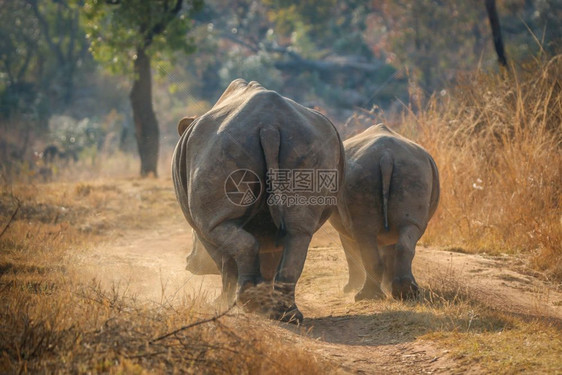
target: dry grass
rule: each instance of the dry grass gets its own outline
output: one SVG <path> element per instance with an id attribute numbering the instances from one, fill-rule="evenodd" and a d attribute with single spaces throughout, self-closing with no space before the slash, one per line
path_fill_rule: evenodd
<path id="1" fill-rule="evenodd" d="M 562 339 L 561 322 L 555 319 L 551 321 L 509 314 L 491 308 L 463 284 L 459 283 L 454 276 L 446 274 L 429 282 L 428 289 L 424 292 L 423 301 L 416 309 L 427 310 L 440 317 L 429 322 L 417 322 L 416 325 L 427 328 L 420 338 L 433 341 L 448 349 L 450 354 L 460 368 L 470 369 L 476 366 L 484 372 L 500 374 L 519 373 L 556 373 L 562 366 Z"/>
<path id="2" fill-rule="evenodd" d="M 110 153 L 92 148 L 82 150 L 77 161 L 56 158 L 53 162 L 48 162 L 31 153 L 32 149 L 37 149 L 38 145 L 28 147 L 27 154 L 21 159 L 8 155 L 0 155 L 0 183 L 8 184 L 31 184 L 53 182 L 70 182 L 89 181 L 99 179 L 111 179 L 134 178 L 139 175 L 140 167 L 140 160 L 137 154 L 118 151 Z M 170 163 L 173 152 L 173 147 L 166 145 L 160 151 L 158 166 L 159 177 L 171 177 Z M 18 136 L 5 129 L 0 128 L 0 139 L 7 138 L 11 146 L 17 143 Z M 170 141 L 169 137 L 166 141 Z"/>
<path id="3" fill-rule="evenodd" d="M 464 284 L 458 281 L 454 274 L 446 273 L 429 281 L 421 298 L 422 303 L 408 304 L 404 307 L 400 302 L 391 305 L 398 304 L 398 309 L 405 310 L 403 315 L 411 317 L 405 319 L 407 326 L 414 331 L 419 339 L 433 341 L 444 347 L 460 368 L 468 369 L 475 366 L 483 372 L 500 374 L 520 372 L 533 373 L 554 373 L 562 367 L 562 338 L 561 323 L 558 319 L 544 320 L 522 315 L 513 315 L 492 308 Z"/>
<path id="4" fill-rule="evenodd" d="M 549 61 L 534 63 L 526 67 L 527 71 L 511 71 L 502 75 L 477 74 L 464 78 L 452 92 L 433 96 L 424 110 L 407 112 L 400 121 L 400 130 L 422 144 L 434 157 L 439 168 L 441 183 L 441 196 L 440 207 L 432 221 L 424 238 L 424 242 L 461 248 L 471 252 L 526 254 L 532 267 L 557 280 L 562 279 L 562 56 L 558 56 Z"/>
<path id="5" fill-rule="evenodd" d="M 488 373 L 499 374 L 522 373 L 557 373 L 562 367 L 562 334 L 560 321 L 548 321 L 510 314 L 492 309 L 485 304 L 464 285 L 460 284 L 452 274 L 430 281 L 419 301 L 405 302 L 390 300 L 373 302 L 365 301 L 348 306 L 346 316 L 361 326 L 364 334 L 360 341 L 362 345 L 384 346 L 398 344 L 405 342 L 430 343 L 438 348 L 437 357 L 446 357 L 454 362 L 445 373 Z"/>
<path id="6" fill-rule="evenodd" d="M 35 372 L 122 373 L 175 372 L 242 373 L 259 373 L 302 372 L 306 369 L 315 373 L 321 373 L 328 368 L 325 363 L 309 364 L 310 356 L 291 347 L 266 331 L 256 330 L 248 319 L 222 317 L 216 321 L 191 327 L 165 339 L 151 341 L 163 334 L 190 323 L 209 317 L 202 306 L 189 299 L 174 307 L 162 305 L 143 305 L 116 290 L 108 292 L 100 289 L 97 284 L 86 286 L 71 285 L 67 282 L 62 289 L 48 294 L 40 293 L 33 295 L 20 290 L 3 291 L 3 297 L 7 302 L 3 307 L 0 329 L 2 336 L 1 347 L 3 356 L 0 360 L 0 372 L 5 373 Z"/>
<path id="7" fill-rule="evenodd" d="M 502 374 L 525 373 L 535 373 L 554 374 L 559 372 L 562 365 L 560 358 L 562 357 L 562 340 L 559 329 L 538 322 L 524 323 L 517 322 L 508 329 L 502 329 L 494 331 L 472 332 L 438 332 L 424 336 L 428 339 L 439 340 L 444 347 L 450 347 L 453 358 L 460 364 L 469 368 L 476 365 L 487 370 L 486 373 Z"/>
<path id="8" fill-rule="evenodd" d="M 140 302 L 131 297 L 125 286 L 103 290 L 97 280 L 85 285 L 74 263 L 76 254 L 89 251 L 98 241 L 117 236 L 125 230 L 149 228 L 157 221 L 183 220 L 171 188 L 165 180 L 141 180 L 101 181 L 86 183 L 61 183 L 3 186 L 0 195 L 0 230 L 10 224 L 0 239 L 0 366 L 0 373 L 51 373 L 55 372 L 94 373 L 108 372 L 113 373 L 191 372 L 224 373 L 271 373 L 290 372 L 325 373 L 331 367 L 271 333 L 257 328 L 254 318 L 232 313 L 216 321 L 183 330 L 168 338 L 150 343 L 152 339 L 190 323 L 213 316 L 216 312 L 202 300 L 186 295 L 177 303 Z M 13 220 L 9 221 L 19 202 L 19 209 Z"/>

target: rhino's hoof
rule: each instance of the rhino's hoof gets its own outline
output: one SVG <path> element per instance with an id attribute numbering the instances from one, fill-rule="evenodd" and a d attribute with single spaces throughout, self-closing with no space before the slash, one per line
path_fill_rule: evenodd
<path id="1" fill-rule="evenodd" d="M 381 300 L 386 298 L 386 296 L 383 291 L 379 288 L 377 289 L 363 289 L 355 295 L 355 302 L 357 302 L 363 300 Z"/>
<path id="2" fill-rule="evenodd" d="M 392 296 L 396 299 L 409 300 L 416 299 L 419 295 L 419 288 L 417 284 L 413 278 L 409 276 L 399 277 L 395 278 L 392 282 Z"/>
<path id="3" fill-rule="evenodd" d="M 274 312 L 270 315 L 271 319 L 294 324 L 300 324 L 303 319 L 303 315 L 297 307 L 296 305 L 291 305 L 288 309 L 284 310 L 279 310 Z"/>

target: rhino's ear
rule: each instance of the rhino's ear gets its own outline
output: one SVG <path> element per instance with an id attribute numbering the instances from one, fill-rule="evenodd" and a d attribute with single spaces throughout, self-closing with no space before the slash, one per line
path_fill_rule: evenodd
<path id="1" fill-rule="evenodd" d="M 197 117 L 183 117 L 179 122 L 177 127 L 178 131 L 178 135 L 179 133 L 180 137 L 191 124 L 196 118 Z"/>

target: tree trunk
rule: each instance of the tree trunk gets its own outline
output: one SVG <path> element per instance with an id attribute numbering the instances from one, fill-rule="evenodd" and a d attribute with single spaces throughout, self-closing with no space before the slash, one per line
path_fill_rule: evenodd
<path id="1" fill-rule="evenodd" d="M 495 49 L 498 57 L 498 61 L 501 66 L 506 67 L 507 65 L 507 61 L 504 49 L 499 18 L 496 7 L 496 3 L 495 0 L 485 0 L 485 3 L 492 32 L 494 44 Z"/>
<path id="2" fill-rule="evenodd" d="M 141 169 L 140 174 L 144 177 L 151 173 L 157 176 L 157 165 L 159 149 L 159 130 L 157 120 L 153 110 L 152 102 L 151 79 L 150 58 L 146 53 L 144 49 L 138 48 L 137 53 L 137 58 L 134 62 L 134 70 L 135 76 L 134 81 L 130 95 L 130 99 L 133 112 L 133 117 L 135 128 L 135 132 L 141 163 Z"/>

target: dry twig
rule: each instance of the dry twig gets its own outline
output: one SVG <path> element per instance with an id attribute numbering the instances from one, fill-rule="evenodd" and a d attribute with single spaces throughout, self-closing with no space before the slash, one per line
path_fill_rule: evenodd
<path id="1" fill-rule="evenodd" d="M 207 319 L 201 320 L 198 321 L 185 326 L 183 326 L 173 331 L 152 340 L 148 343 L 152 344 L 157 341 L 159 341 L 168 337 L 176 334 L 184 330 L 203 324 L 213 322 L 219 319 L 227 314 L 234 308 L 235 304 L 234 304 L 222 313 Z"/>
<path id="2" fill-rule="evenodd" d="M 15 198 L 17 205 L 15 209 L 7 223 L 3 229 L 0 233 L 0 238 L 2 237 L 9 227 L 16 215 L 20 208 L 21 204 L 22 203 L 18 200 L 20 199 Z"/>

